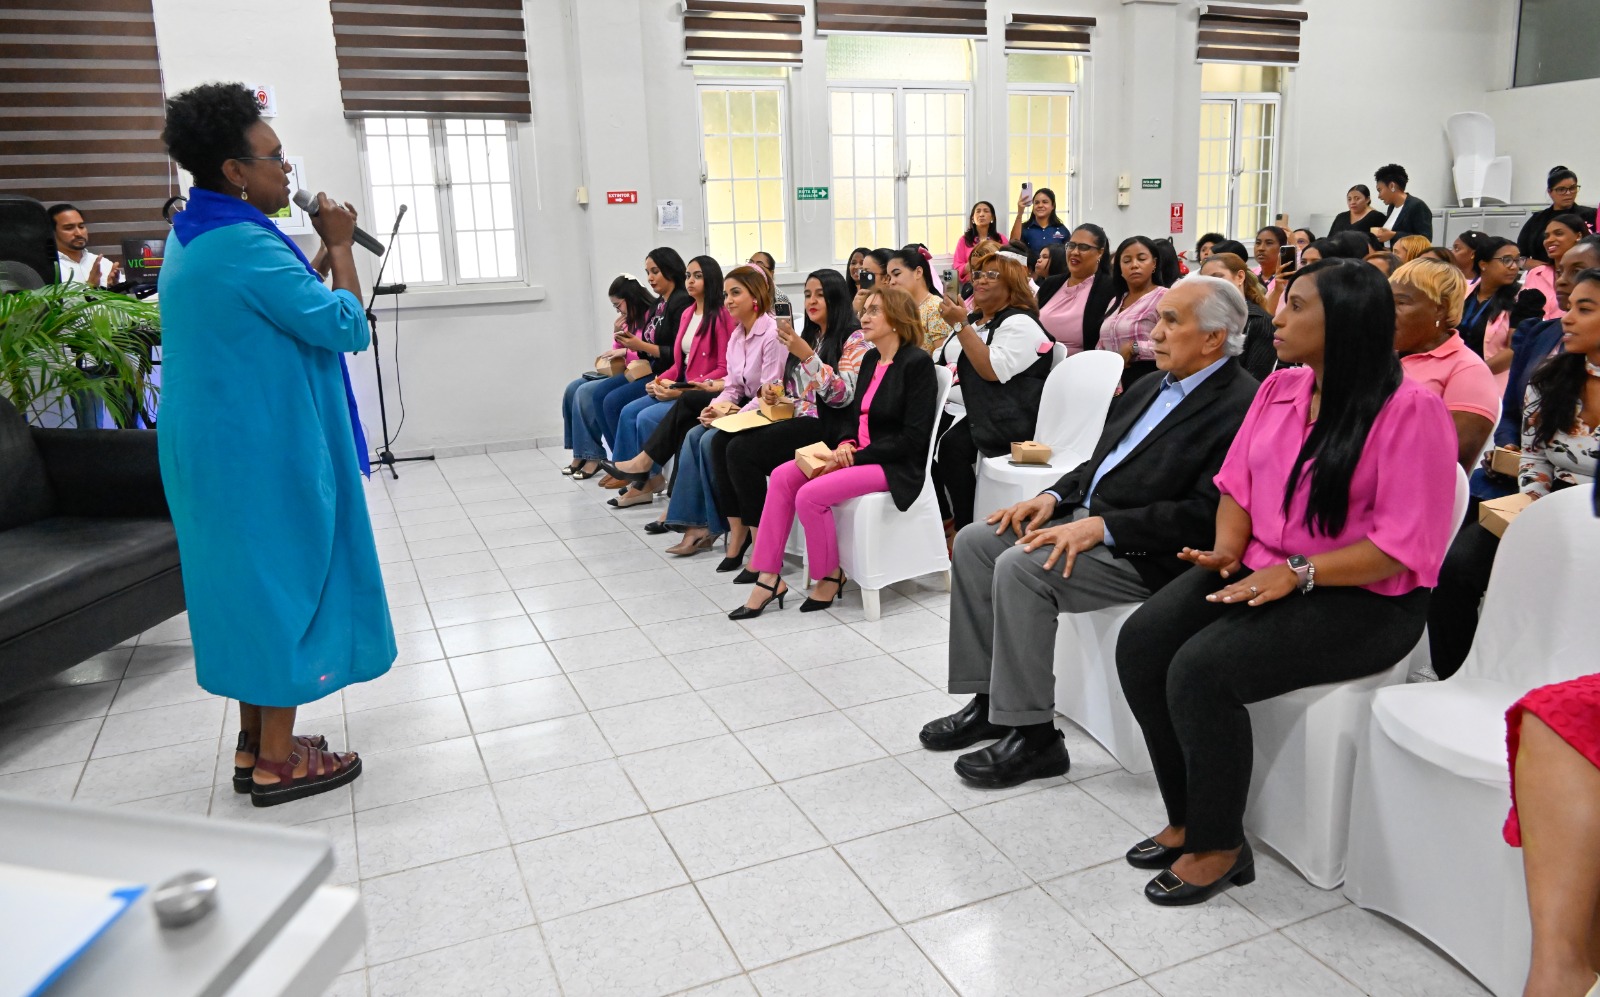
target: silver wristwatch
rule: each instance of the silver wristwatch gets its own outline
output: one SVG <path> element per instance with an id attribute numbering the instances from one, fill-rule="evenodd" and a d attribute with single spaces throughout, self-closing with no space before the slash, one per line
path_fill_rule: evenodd
<path id="1" fill-rule="evenodd" d="M 1287 564 L 1296 574 L 1299 585 L 1299 591 L 1303 594 L 1310 594 L 1315 586 L 1315 565 L 1305 555 L 1293 555 L 1288 558 Z"/>

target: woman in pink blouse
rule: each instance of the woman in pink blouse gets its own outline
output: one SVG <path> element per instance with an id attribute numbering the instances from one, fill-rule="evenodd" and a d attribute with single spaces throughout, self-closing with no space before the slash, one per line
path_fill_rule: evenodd
<path id="1" fill-rule="evenodd" d="M 1069 356 L 1098 345 L 1107 310 L 1113 297 L 1112 256 L 1106 234 L 1100 226 L 1088 223 L 1075 228 L 1065 246 L 1067 273 L 1045 278 L 1038 286 L 1039 322 L 1052 339 L 1063 344 Z"/>
<path id="2" fill-rule="evenodd" d="M 1153 240 L 1143 236 L 1134 236 L 1124 241 L 1114 254 L 1113 303 L 1101 326 L 1098 348 L 1120 353 L 1127 365 L 1122 381 L 1124 389 L 1145 374 L 1155 370 L 1154 345 L 1150 335 L 1159 320 L 1158 305 L 1167 288 L 1160 283 L 1157 249 Z"/>
<path id="3" fill-rule="evenodd" d="M 1161 906 L 1193 905 L 1254 878 L 1253 857 L 1242 828 L 1252 761 L 1251 727 L 1246 705 L 1308 686 L 1354 679 L 1387 670 L 1412 650 L 1424 629 L 1428 599 L 1455 526 L 1456 434 L 1442 400 L 1404 376 L 1393 351 L 1395 301 L 1380 272 L 1357 261 L 1334 259 L 1312 265 L 1292 281 L 1288 307 L 1275 319 L 1277 352 L 1283 363 L 1305 365 L 1273 373 L 1262 386 L 1215 481 L 1220 497 L 1213 550 L 1180 552 L 1196 566 L 1148 600 L 1125 626 L 1116 652 L 1122 687 L 1144 733 L 1168 815 L 1168 826 L 1130 850 L 1127 860 L 1136 867 L 1164 870 L 1144 888 L 1147 900 Z"/>

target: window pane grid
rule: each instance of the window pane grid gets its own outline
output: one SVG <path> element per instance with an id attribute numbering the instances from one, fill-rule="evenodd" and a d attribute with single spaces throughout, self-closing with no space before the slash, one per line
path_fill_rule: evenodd
<path id="1" fill-rule="evenodd" d="M 1008 95 L 1008 154 L 1009 200 L 997 209 L 1003 217 L 1013 210 L 1023 182 L 1031 182 L 1035 190 L 1045 186 L 1057 194 L 1057 212 L 1068 227 L 1072 226 L 1070 184 L 1071 130 L 1073 94 L 1069 91 L 1037 92 L 1014 90 Z"/>
<path id="2" fill-rule="evenodd" d="M 503 120 L 417 118 L 367 118 L 364 128 L 373 218 L 363 224 L 375 233 L 391 231 L 399 204 L 409 205 L 389 260 L 386 278 L 412 284 L 462 283 L 514 279 L 521 275 L 512 161 L 512 136 Z"/>
<path id="3" fill-rule="evenodd" d="M 442 124 L 446 148 L 458 277 L 463 282 L 516 278 L 520 271 L 515 251 L 515 231 L 516 219 L 510 174 L 506 124 L 504 120 L 468 119 L 445 119 Z M 501 254 L 502 234 L 510 234 L 513 253 Z M 503 165 L 499 168 L 494 164 L 495 152 Z M 493 179 L 498 173 L 503 179 Z"/>
<path id="4" fill-rule="evenodd" d="M 894 187 L 898 171 L 894 159 L 896 127 L 894 94 L 870 90 L 865 92 L 833 91 L 830 95 L 830 139 L 832 146 L 832 204 L 835 229 L 834 254 L 838 260 L 846 260 L 855 246 L 887 247 L 896 245 L 894 237 L 896 212 Z"/>
<path id="5" fill-rule="evenodd" d="M 1201 120 L 1198 197 L 1196 223 L 1198 233 L 1215 232 L 1233 236 L 1229 226 L 1231 187 L 1234 113 L 1235 103 L 1231 100 L 1218 101 L 1202 101 Z"/>
<path id="6" fill-rule="evenodd" d="M 708 253 L 726 263 L 746 260 L 759 249 L 770 253 L 780 268 L 788 263 L 786 178 L 784 172 L 782 90 L 701 87 L 700 92 L 703 161 L 705 165 L 705 199 Z"/>
<path id="7" fill-rule="evenodd" d="M 909 92 L 904 94 L 908 173 L 906 181 L 906 243 L 923 243 L 935 254 L 951 253 L 965 225 L 966 172 L 965 155 L 966 94 L 959 92 Z"/>

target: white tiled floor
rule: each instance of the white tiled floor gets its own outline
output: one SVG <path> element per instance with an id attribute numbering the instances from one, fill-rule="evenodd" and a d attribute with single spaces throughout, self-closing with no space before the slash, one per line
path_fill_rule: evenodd
<path id="1" fill-rule="evenodd" d="M 1469 978 L 1404 931 L 1307 884 L 1264 853 L 1257 882 L 1193 910 L 1155 909 L 1139 893 L 1148 876 L 1123 864 L 1120 852 L 1162 822 L 1152 779 L 1128 774 L 1089 738 L 1063 721 L 1074 762 L 1070 776 L 998 792 L 972 789 L 952 774 L 953 756 L 919 749 L 918 727 L 962 702 L 943 693 L 947 594 L 914 582 L 884 596 L 884 620 L 865 624 L 855 591 L 828 613 L 801 616 L 793 605 L 742 625 L 724 617 L 746 594 L 713 570 L 721 552 L 684 560 L 660 553 L 676 539 L 640 532 L 655 510 L 608 510 L 609 492 L 559 476 L 562 452 L 521 451 L 402 466 L 400 481 L 373 479 L 368 492 L 402 653 L 389 675 L 303 709 L 301 729 L 362 751 L 366 770 L 352 788 L 279 808 L 256 810 L 230 789 L 234 710 L 196 687 L 183 617 L 60 675 L 51 688 L 0 705 L 0 791 L 305 827 L 330 835 L 339 858 L 335 881 L 360 885 L 370 928 L 366 948 L 330 992 L 345 997 L 508 995 L 1002 995 L 1423 997 L 1483 994 Z"/>

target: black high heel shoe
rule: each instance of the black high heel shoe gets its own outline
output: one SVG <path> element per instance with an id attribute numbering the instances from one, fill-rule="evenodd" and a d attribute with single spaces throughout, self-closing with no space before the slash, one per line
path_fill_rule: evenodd
<path id="1" fill-rule="evenodd" d="M 800 607 L 798 611 L 805 613 L 818 611 L 829 608 L 841 595 L 846 578 L 842 568 L 836 571 L 837 579 L 832 575 L 825 577 L 820 581 L 836 583 L 836 590 L 834 596 L 826 601 L 819 600 L 808 597 Z"/>
<path id="2" fill-rule="evenodd" d="M 652 475 L 648 472 L 639 473 L 623 471 L 608 461 L 600 461 L 600 469 L 615 478 L 638 485 L 642 484 L 649 480 Z"/>
<path id="3" fill-rule="evenodd" d="M 1147 884 L 1144 891 L 1147 900 L 1156 905 L 1168 907 L 1187 906 L 1200 904 L 1233 886 L 1245 886 L 1254 882 L 1255 874 L 1252 847 L 1246 841 L 1231 868 L 1213 883 L 1203 886 L 1186 883 L 1169 869 L 1162 872 Z"/>
<path id="4" fill-rule="evenodd" d="M 748 532 L 743 543 L 737 552 L 729 549 L 727 554 L 717 566 L 716 571 L 722 573 L 737 571 L 742 567 L 744 559 L 751 542 Z M 748 584 L 754 579 L 748 579 L 743 584 Z"/>
<path id="5" fill-rule="evenodd" d="M 783 609 L 783 601 L 788 591 L 786 587 L 780 592 L 776 585 L 770 586 L 756 579 L 755 585 L 772 593 L 759 607 L 752 609 L 747 606 L 741 606 L 731 611 L 728 615 L 731 620 L 737 621 L 759 617 L 772 602 L 776 601 L 779 609 Z"/>

